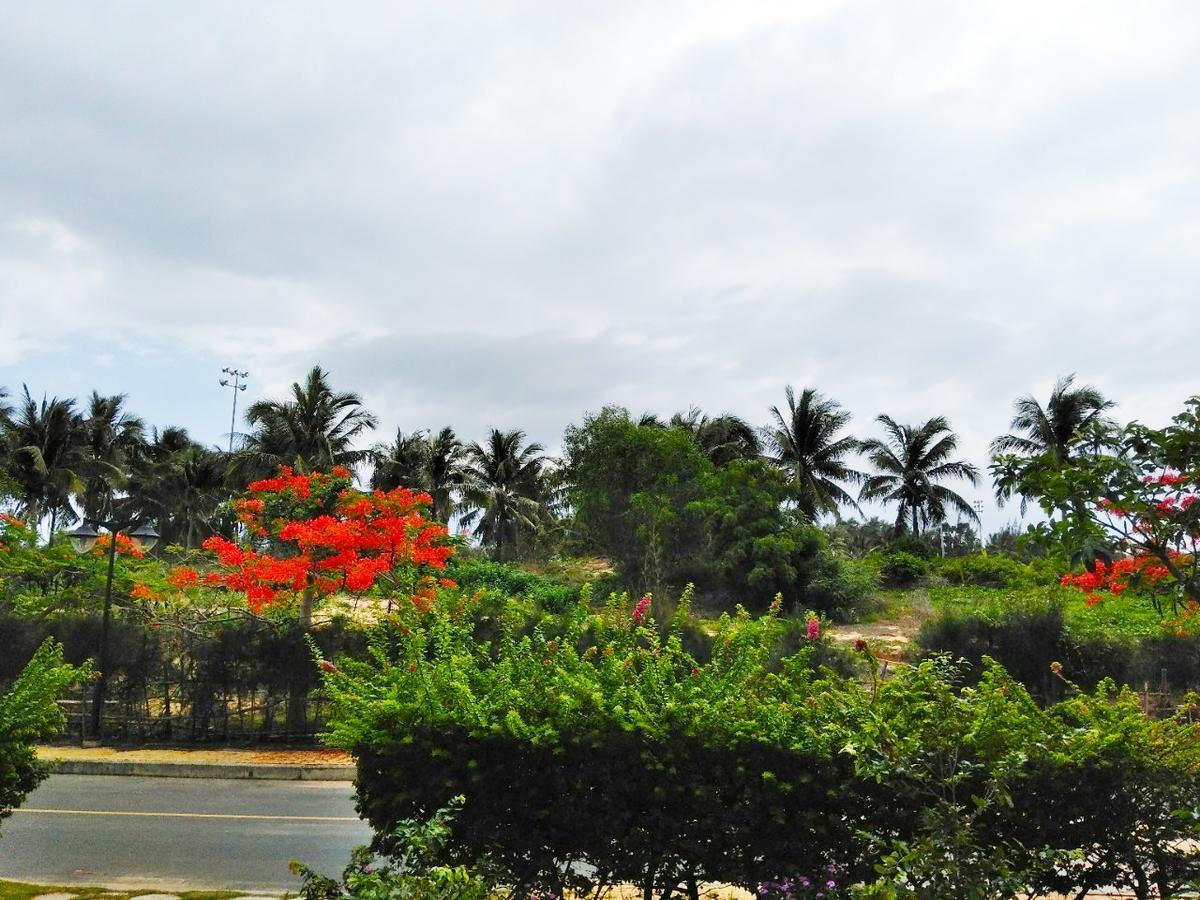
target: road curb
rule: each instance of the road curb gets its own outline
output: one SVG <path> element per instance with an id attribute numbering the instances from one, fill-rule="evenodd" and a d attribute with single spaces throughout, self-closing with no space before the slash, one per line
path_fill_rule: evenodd
<path id="1" fill-rule="evenodd" d="M 52 759 L 47 761 L 52 773 L 57 774 L 230 779 L 330 781 L 352 781 L 357 771 L 354 766 L 316 766 L 179 763 Z"/>

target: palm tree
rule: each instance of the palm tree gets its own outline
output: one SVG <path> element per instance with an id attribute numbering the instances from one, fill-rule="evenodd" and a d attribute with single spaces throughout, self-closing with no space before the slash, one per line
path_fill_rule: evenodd
<path id="1" fill-rule="evenodd" d="M 81 421 L 80 430 L 81 479 L 83 484 L 78 496 L 85 518 L 93 522 L 104 518 L 115 492 L 124 490 L 127 486 L 131 468 L 137 461 L 144 446 L 144 424 L 141 419 L 123 410 L 126 395 L 103 396 L 93 391 L 88 401 L 87 414 Z"/>
<path id="2" fill-rule="evenodd" d="M 377 444 L 372 449 L 374 464 L 371 485 L 374 489 L 389 490 L 401 486 L 427 491 L 433 500 L 431 514 L 438 522 L 447 522 L 454 511 L 456 494 L 461 490 L 465 482 L 464 467 L 464 447 L 448 425 L 432 437 L 420 432 L 407 434 L 398 429 L 394 442 Z"/>
<path id="3" fill-rule="evenodd" d="M 1018 398 L 1014 404 L 1014 413 L 1010 426 L 1014 432 L 995 438 L 990 447 L 994 458 L 1004 455 L 1012 455 L 1028 459 L 1045 458 L 1060 466 L 1068 460 L 1075 440 L 1088 426 L 1105 423 L 1104 413 L 1116 405 L 1092 385 L 1074 386 L 1074 373 L 1057 379 L 1045 408 L 1031 394 Z M 1020 490 L 1013 480 L 998 478 L 996 484 L 997 499 L 1002 503 Z M 1022 494 L 1021 507 L 1024 514 L 1027 498 Z"/>
<path id="4" fill-rule="evenodd" d="M 715 465 L 722 467 L 737 459 L 755 459 L 762 451 L 756 430 L 744 420 L 732 414 L 724 414 L 711 418 L 704 414 L 695 406 L 686 413 L 677 413 L 671 418 L 668 427 L 681 429 L 689 433 L 696 444 Z M 644 424 L 656 424 L 658 419 L 648 420 L 643 416 Z"/>
<path id="5" fill-rule="evenodd" d="M 160 432 L 156 429 L 131 480 L 130 493 L 137 501 L 137 506 L 155 518 L 164 544 L 181 544 L 186 550 L 197 546 L 202 539 L 220 532 L 222 505 L 232 494 L 227 481 L 228 455 L 220 450 L 207 448 L 191 439 L 184 428 L 168 427 Z"/>
<path id="6" fill-rule="evenodd" d="M 774 405 L 770 410 L 774 424 L 762 432 L 769 458 L 787 474 L 798 509 L 814 521 L 822 513 L 838 515 L 841 506 L 858 507 L 854 499 L 838 482 L 860 483 L 864 477 L 862 473 L 850 467 L 845 460 L 860 449 L 859 441 L 850 436 L 838 436 L 852 417 L 835 401 L 824 397 L 813 388 L 804 388 L 797 403 L 792 385 L 785 386 L 786 411 Z"/>
<path id="7" fill-rule="evenodd" d="M 366 458 L 370 451 L 355 449 L 354 442 L 376 426 L 377 418 L 366 409 L 358 393 L 333 391 L 328 382 L 328 373 L 316 365 L 308 374 L 304 382 L 292 384 L 292 398 L 287 400 L 259 400 L 247 409 L 246 420 L 254 429 L 248 436 L 245 447 L 239 454 L 238 464 L 244 474 L 260 474 L 272 472 L 280 465 L 289 465 L 301 471 L 323 470 L 338 466 L 353 467 Z"/>
<path id="8" fill-rule="evenodd" d="M 9 395 L 6 389 L 0 385 L 0 505 L 14 496 L 14 488 L 6 472 L 8 464 L 5 432 L 11 424 L 12 407 L 7 402 Z"/>
<path id="9" fill-rule="evenodd" d="M 388 491 L 400 487 L 425 490 L 427 481 L 427 461 L 429 450 L 429 442 L 425 435 L 420 431 L 407 434 L 398 428 L 393 443 L 378 443 L 370 449 L 373 468 L 370 484 L 372 489 Z"/>
<path id="10" fill-rule="evenodd" d="M 877 418 L 889 435 L 885 441 L 870 439 L 862 442 L 861 448 L 878 472 L 866 477 L 859 495 L 859 501 L 876 500 L 899 503 L 895 531 L 902 532 L 909 520 L 914 537 L 920 533 L 921 527 L 944 521 L 948 507 L 952 508 L 971 521 L 979 522 L 975 510 L 965 499 L 939 482 L 949 479 L 964 479 L 974 486 L 978 480 L 978 469 L 969 462 L 950 459 L 957 448 L 957 438 L 945 417 L 937 416 L 916 427 L 898 424 L 886 414 Z"/>
<path id="11" fill-rule="evenodd" d="M 69 498 L 82 488 L 80 442 L 81 420 L 71 399 L 45 398 L 39 404 L 32 397 L 27 386 L 4 434 L 8 473 L 15 488 L 19 511 L 32 523 L 38 523 L 48 514 L 51 519 L 51 536 L 60 516 L 74 518 Z"/>
<path id="12" fill-rule="evenodd" d="M 437 522 L 448 522 L 454 510 L 456 494 L 462 491 L 466 483 L 465 460 L 465 448 L 456 436 L 452 428 L 446 426 L 428 440 L 428 450 L 426 460 L 426 487 L 433 499 L 433 516 Z"/>
<path id="13" fill-rule="evenodd" d="M 541 444 L 533 443 L 525 444 L 525 433 L 520 430 L 504 432 L 493 428 L 485 445 L 473 443 L 464 450 L 466 458 L 462 524 L 467 527 L 474 526 L 473 534 L 501 560 L 515 547 L 522 535 L 535 529 L 541 520 L 544 506 L 542 468 L 546 461 Z"/>

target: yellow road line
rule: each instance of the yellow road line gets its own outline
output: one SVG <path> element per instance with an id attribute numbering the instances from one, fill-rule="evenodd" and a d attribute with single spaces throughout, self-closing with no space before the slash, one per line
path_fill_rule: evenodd
<path id="1" fill-rule="evenodd" d="M 90 810 L 37 808 L 18 808 L 13 813 L 32 814 L 53 814 L 140 817 L 162 817 L 211 819 L 294 821 L 347 822 L 361 821 L 355 817 L 272 815 L 250 814 L 223 814 L 172 812 Z"/>

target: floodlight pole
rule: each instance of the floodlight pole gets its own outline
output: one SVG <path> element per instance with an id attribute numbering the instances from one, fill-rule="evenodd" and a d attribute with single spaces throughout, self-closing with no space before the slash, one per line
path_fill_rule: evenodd
<path id="1" fill-rule="evenodd" d="M 221 379 L 220 385 L 232 388 L 233 394 L 229 446 L 229 451 L 232 455 L 233 449 L 234 432 L 236 421 L 237 399 L 239 391 L 245 391 L 247 386 L 243 382 L 248 376 L 248 372 L 226 367 L 222 369 L 223 373 L 232 376 L 233 380 Z"/>

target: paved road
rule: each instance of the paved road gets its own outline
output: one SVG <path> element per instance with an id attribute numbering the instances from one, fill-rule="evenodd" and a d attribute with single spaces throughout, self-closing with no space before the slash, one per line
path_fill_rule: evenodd
<path id="1" fill-rule="evenodd" d="M 265 781 L 138 777 L 53 775 L 30 796 L 23 807 L 0 825 L 0 878 L 55 884 L 106 884 L 130 888 L 259 890 L 280 892 L 297 887 L 298 881 L 288 872 L 288 860 L 297 857 L 324 874 L 340 874 L 353 847 L 369 841 L 369 828 L 355 816 L 350 782 Z"/>

